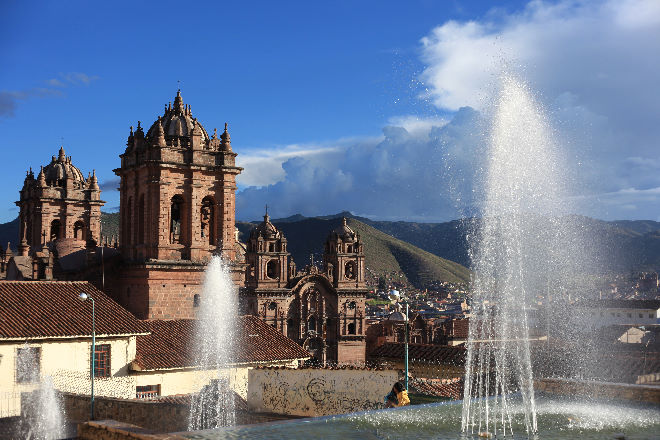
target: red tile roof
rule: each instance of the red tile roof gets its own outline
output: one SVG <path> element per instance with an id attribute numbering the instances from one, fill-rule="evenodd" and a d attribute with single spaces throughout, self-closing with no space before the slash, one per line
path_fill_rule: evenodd
<path id="1" fill-rule="evenodd" d="M 91 283 L 80 281 L 69 282 L 57 281 L 0 281 L 0 339 L 30 339 L 87 336 L 91 336 L 92 324 L 92 309 L 90 301 L 82 302 L 79 298 L 80 292 L 85 292 L 95 300 L 96 336 L 146 334 L 149 330 L 147 325 L 136 318 L 105 294 L 97 289 Z"/>
<path id="2" fill-rule="evenodd" d="M 466 349 L 461 346 L 429 345 L 431 344 L 409 344 L 409 359 L 412 361 L 417 361 L 455 365 L 459 366 L 464 365 Z M 371 351 L 370 358 L 379 358 L 400 359 L 404 359 L 405 343 L 386 343 Z"/>
<path id="3" fill-rule="evenodd" d="M 137 351 L 136 358 L 133 368 L 137 370 L 153 370 L 186 368 L 195 366 L 195 357 L 193 340 L 195 332 L 195 320 L 180 319 L 165 321 L 148 321 L 152 334 L 137 337 Z M 251 316 L 240 316 L 237 321 L 238 327 L 236 335 L 237 348 L 237 356 L 235 362 L 240 364 L 253 363 L 268 363 L 310 358 L 310 354 L 295 342 L 258 318 Z"/>
<path id="4" fill-rule="evenodd" d="M 456 400 L 460 400 L 463 396 L 463 378 L 445 379 L 412 378 L 411 378 L 409 384 L 410 388 L 409 392 L 433 396 L 447 397 Z"/>

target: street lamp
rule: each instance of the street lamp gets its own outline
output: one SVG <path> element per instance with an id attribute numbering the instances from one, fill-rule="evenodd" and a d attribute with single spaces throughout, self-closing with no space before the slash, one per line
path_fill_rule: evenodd
<path id="1" fill-rule="evenodd" d="M 90 373 L 91 381 L 91 399 L 90 420 L 94 420 L 94 393 L 95 359 L 95 302 L 91 296 L 84 292 L 80 292 L 79 297 L 81 301 L 91 300 L 92 304 L 92 336 L 91 359 L 91 369 Z"/>
<path id="2" fill-rule="evenodd" d="M 405 331 L 404 346 L 405 348 L 404 352 L 405 374 L 405 388 L 408 392 L 408 386 L 409 364 L 409 299 L 406 297 L 402 298 L 405 302 L 406 307 L 405 322 Z"/>

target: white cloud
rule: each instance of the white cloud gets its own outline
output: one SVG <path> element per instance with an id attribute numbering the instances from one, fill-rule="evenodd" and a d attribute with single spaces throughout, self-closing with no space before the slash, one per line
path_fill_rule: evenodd
<path id="1" fill-rule="evenodd" d="M 447 119 L 436 117 L 423 117 L 412 115 L 406 115 L 404 116 L 400 116 L 390 117 L 388 120 L 388 125 L 398 126 L 404 128 L 413 136 L 428 136 L 428 135 L 433 127 L 441 127 L 447 124 Z"/>
<path id="2" fill-rule="evenodd" d="M 660 5 L 657 0 L 560 1 L 554 2 L 532 1 L 521 11 L 509 14 L 494 8 L 484 19 L 465 22 L 449 21 L 437 27 L 422 40 L 422 59 L 428 65 L 421 76 L 429 92 L 422 99 L 431 99 L 440 109 L 456 112 L 451 120 L 418 118 L 406 115 L 390 118 L 381 140 L 338 142 L 336 150 L 324 150 L 330 146 L 293 146 L 278 152 L 254 152 L 242 162 L 247 167 L 242 183 L 249 186 L 238 194 L 238 218 L 258 218 L 265 203 L 276 217 L 298 213 L 316 215 L 348 210 L 381 219 L 405 218 L 445 220 L 472 213 L 474 205 L 474 180 L 487 156 L 483 113 L 472 109 L 488 110 L 502 69 L 512 70 L 526 81 L 546 107 L 571 169 L 570 177 L 577 176 L 580 183 L 573 187 L 572 200 L 582 200 L 579 213 L 605 218 L 659 218 L 660 159 L 660 87 L 656 84 L 660 74 Z"/>
<path id="3" fill-rule="evenodd" d="M 567 150 L 566 156 L 577 164 L 584 185 L 575 189 L 593 194 L 613 194 L 624 188 L 643 190 L 660 186 L 660 175 L 655 167 L 660 138 L 660 89 L 657 84 L 660 71 L 660 2 L 654 0 L 564 1 L 552 2 L 532 1 L 520 13 L 508 14 L 495 11 L 482 21 L 448 22 L 436 28 L 422 40 L 422 56 L 428 66 L 422 76 L 430 91 L 430 96 L 438 107 L 453 110 L 466 104 L 479 109 L 487 108 L 501 70 L 512 70 L 527 81 L 549 108 L 553 122 Z M 608 211 L 590 208 L 595 216 L 609 216 Z M 625 204 L 625 192 L 618 197 L 605 199 Z"/>
<path id="4" fill-rule="evenodd" d="M 15 112 L 20 102 L 32 98 L 41 98 L 51 96 L 64 96 L 63 92 L 58 88 L 63 88 L 69 85 L 75 86 L 84 85 L 88 85 L 100 77 L 77 72 L 70 72 L 72 73 L 60 74 L 60 79 L 52 78 L 44 81 L 48 87 L 34 87 L 29 89 L 19 90 L 0 90 L 0 118 L 10 118 L 15 116 Z"/>
<path id="5" fill-rule="evenodd" d="M 462 189 L 466 183 L 462 178 L 468 176 L 457 170 L 467 170 L 471 165 L 468 160 L 479 147 L 481 138 L 474 131 L 479 114 L 465 107 L 449 122 L 437 120 L 432 124 L 423 120 L 424 135 L 420 136 L 420 126 L 408 117 L 401 118 L 401 122 L 412 124 L 413 133 L 398 125 L 389 125 L 383 129 L 384 137 L 345 140 L 338 142 L 340 146 L 330 153 L 324 150 L 306 156 L 298 155 L 289 158 L 280 165 L 285 175 L 280 181 L 261 187 L 247 187 L 237 194 L 237 216 L 242 219 L 257 219 L 262 213 L 262 207 L 267 204 L 272 215 L 276 217 L 300 213 L 307 215 L 321 215 L 346 210 L 382 219 L 408 219 L 447 220 L 457 217 L 451 189 Z M 447 174 L 446 167 L 450 150 L 452 154 L 451 162 L 457 171 Z"/>
<path id="6" fill-rule="evenodd" d="M 271 149 L 249 150 L 241 153 L 237 158 L 237 165 L 245 168 L 238 178 L 238 183 L 243 186 L 255 186 L 260 187 L 279 182 L 285 178 L 285 172 L 281 165 L 291 158 L 298 157 L 306 158 L 309 160 L 321 160 L 337 153 L 344 147 L 336 146 L 321 146 L 311 145 L 307 146 L 295 145 L 289 145 L 282 148 Z"/>

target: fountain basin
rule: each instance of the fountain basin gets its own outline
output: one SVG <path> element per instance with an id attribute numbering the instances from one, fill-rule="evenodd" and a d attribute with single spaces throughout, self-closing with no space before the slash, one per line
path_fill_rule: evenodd
<path id="1" fill-rule="evenodd" d="M 485 426 L 477 427 L 469 434 L 461 434 L 461 418 L 462 402 L 456 401 L 372 411 L 336 416 L 215 429 L 201 431 L 177 433 L 181 437 L 189 439 L 304 439 L 313 438 L 344 439 L 473 439 L 480 438 L 479 433 L 488 432 Z M 547 394 L 540 394 L 537 401 L 539 418 L 538 433 L 530 438 L 543 439 L 605 439 L 610 438 L 645 439 L 660 438 L 660 406 L 656 405 L 560 398 Z M 514 419 L 522 419 L 513 423 L 514 435 L 506 438 L 528 438 L 521 415 L 524 411 L 521 399 L 515 399 L 512 411 Z"/>

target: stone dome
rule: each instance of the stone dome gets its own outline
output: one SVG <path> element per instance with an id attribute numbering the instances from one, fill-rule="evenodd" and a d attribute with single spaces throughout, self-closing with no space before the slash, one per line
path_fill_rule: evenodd
<path id="1" fill-rule="evenodd" d="M 158 118 L 152 125 L 147 133 L 147 138 L 153 138 L 157 136 L 159 131 L 159 123 L 161 123 L 166 137 L 190 137 L 197 126 L 201 132 L 202 142 L 205 143 L 210 139 L 208 134 L 200 122 L 195 119 L 192 115 L 190 106 L 184 105 L 179 89 L 175 98 L 173 106 L 167 106 L 163 116 Z"/>
<path id="2" fill-rule="evenodd" d="M 331 238 L 335 236 L 341 239 L 345 242 L 353 242 L 357 240 L 357 234 L 347 225 L 347 221 L 346 217 L 342 217 L 342 224 L 331 232 Z"/>
<path id="3" fill-rule="evenodd" d="M 278 238 L 280 237 L 280 233 L 276 227 L 270 222 L 270 218 L 267 212 L 264 216 L 264 221 L 257 226 L 252 232 L 251 236 L 261 236 L 268 239 Z"/>
<path id="4" fill-rule="evenodd" d="M 62 146 L 59 151 L 58 157 L 53 156 L 51 162 L 43 168 L 43 174 L 48 185 L 55 186 L 65 186 L 65 180 L 68 178 L 72 178 L 75 186 L 81 186 L 85 184 L 86 180 L 81 171 L 71 163 L 71 157 L 66 156 Z"/>

